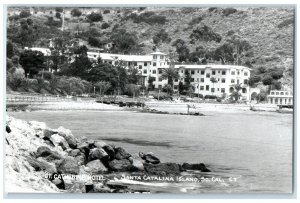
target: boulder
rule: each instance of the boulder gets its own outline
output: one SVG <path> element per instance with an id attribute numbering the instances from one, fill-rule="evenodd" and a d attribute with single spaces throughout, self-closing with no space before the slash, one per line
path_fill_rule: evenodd
<path id="1" fill-rule="evenodd" d="M 11 132 L 11 128 L 7 125 L 6 126 L 6 132 L 9 133 Z"/>
<path id="2" fill-rule="evenodd" d="M 53 178 L 55 179 L 51 180 L 52 183 L 56 185 L 56 187 L 60 189 L 65 190 L 65 185 L 63 180 L 59 178 Z"/>
<path id="3" fill-rule="evenodd" d="M 144 167 L 143 162 L 140 158 L 132 157 L 130 157 L 129 160 L 131 163 L 133 172 L 134 171 L 144 171 Z"/>
<path id="4" fill-rule="evenodd" d="M 47 128 L 43 130 L 43 136 L 49 139 L 50 139 L 53 134 L 57 134 L 57 131 L 55 131 L 49 128 Z"/>
<path id="5" fill-rule="evenodd" d="M 109 160 L 111 160 L 115 159 L 115 152 L 114 148 L 110 145 L 107 145 L 103 147 L 103 148 L 108 155 L 109 156 Z"/>
<path id="6" fill-rule="evenodd" d="M 108 145 L 108 144 L 100 140 L 96 140 L 94 143 L 95 147 L 99 148 L 103 148 L 103 147 Z"/>
<path id="7" fill-rule="evenodd" d="M 54 163 L 49 162 L 43 158 L 42 157 L 38 157 L 40 158 L 37 158 L 38 163 L 39 161 L 40 167 L 41 169 L 48 172 L 48 173 L 53 174 L 51 173 L 56 173 L 57 171 L 56 167 Z"/>
<path id="8" fill-rule="evenodd" d="M 81 155 L 82 154 L 79 149 L 74 149 L 69 152 L 69 156 L 75 157 Z"/>
<path id="9" fill-rule="evenodd" d="M 108 171 L 107 169 L 99 159 L 91 161 L 86 164 L 86 168 L 85 170 L 90 173 L 93 174 L 103 173 Z"/>
<path id="10" fill-rule="evenodd" d="M 62 162 L 57 165 L 57 170 L 59 173 L 66 174 L 76 174 L 76 176 L 79 172 L 79 167 L 77 162 L 75 158 L 73 157 L 67 156 Z"/>
<path id="11" fill-rule="evenodd" d="M 81 154 L 75 157 L 75 159 L 77 162 L 77 163 L 79 166 L 87 164 L 86 163 L 86 157 L 82 152 Z"/>
<path id="12" fill-rule="evenodd" d="M 109 162 L 109 168 L 113 171 L 123 172 L 127 171 L 131 171 L 132 169 L 132 165 L 130 161 L 126 159 L 121 159 L 123 160 L 113 160 Z"/>
<path id="13" fill-rule="evenodd" d="M 88 157 L 88 161 L 96 160 L 97 159 L 101 159 L 99 160 L 103 159 L 106 160 L 104 159 L 108 159 L 108 154 L 101 148 L 92 148 L 94 149 L 90 149 L 89 155 Z"/>
<path id="14" fill-rule="evenodd" d="M 119 160 L 126 159 L 127 159 L 132 156 L 124 149 L 120 147 L 119 147 L 114 149 L 115 151 L 115 158 Z"/>
<path id="15" fill-rule="evenodd" d="M 87 142 L 83 142 L 79 144 L 78 143 L 77 147 L 80 151 L 88 156 L 90 148 L 89 147 L 89 143 Z"/>
<path id="16" fill-rule="evenodd" d="M 37 152 L 36 156 L 39 157 L 44 157 L 47 161 L 51 161 L 58 160 L 62 159 L 61 155 L 56 152 L 51 150 L 47 147 L 46 146 L 42 146 L 37 149 Z"/>
<path id="17" fill-rule="evenodd" d="M 147 172 L 151 174 L 158 175 L 179 175 L 182 170 L 181 166 L 179 164 L 173 163 L 166 163 L 150 164 L 146 164 L 148 163 L 144 164 L 145 170 Z"/>
<path id="18" fill-rule="evenodd" d="M 106 186 L 102 183 L 95 183 L 93 184 L 94 192 L 99 193 L 110 193 L 113 191 L 108 187 Z"/>
<path id="19" fill-rule="evenodd" d="M 144 154 L 143 152 L 140 152 L 139 155 L 143 160 L 145 160 L 146 163 L 156 164 L 160 163 L 160 161 L 152 152 Z"/>
<path id="20" fill-rule="evenodd" d="M 73 184 L 68 188 L 68 192 L 73 193 L 86 193 L 86 186 L 82 183 L 78 182 L 74 182 L 74 184 Z"/>
<path id="21" fill-rule="evenodd" d="M 195 164 L 183 163 L 182 166 L 183 169 L 186 170 L 200 170 L 202 172 L 212 172 L 207 168 L 206 168 L 205 164 L 201 163 L 199 164 Z"/>
<path id="22" fill-rule="evenodd" d="M 64 137 L 63 137 L 58 134 L 53 134 L 50 139 L 55 146 L 61 146 L 63 150 L 65 150 L 69 148 L 70 148 L 68 143 L 67 142 Z"/>
<path id="23" fill-rule="evenodd" d="M 76 139 L 69 129 L 66 129 L 61 126 L 57 129 L 59 135 L 65 138 L 65 139 L 71 148 L 74 149 L 77 147 L 77 141 Z"/>

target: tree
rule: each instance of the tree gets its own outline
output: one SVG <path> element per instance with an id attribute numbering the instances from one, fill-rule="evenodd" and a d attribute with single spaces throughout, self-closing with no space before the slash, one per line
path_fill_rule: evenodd
<path id="1" fill-rule="evenodd" d="M 7 54 L 7 56 L 8 58 L 12 58 L 14 54 L 14 50 L 13 43 L 9 40 L 8 39 L 6 48 Z"/>
<path id="2" fill-rule="evenodd" d="M 91 14 L 87 15 L 87 19 L 92 22 L 98 22 L 103 20 L 103 15 L 102 17 L 101 13 L 96 13 L 92 12 Z"/>
<path id="3" fill-rule="evenodd" d="M 107 91 L 107 90 L 111 88 L 111 83 L 106 81 L 100 81 L 96 83 L 95 86 L 98 87 L 99 87 L 100 91 L 100 96 L 101 98 L 103 94 L 104 95 Z"/>
<path id="4" fill-rule="evenodd" d="M 125 53 L 123 54 L 130 53 L 134 52 L 138 50 L 139 50 L 138 41 L 138 39 L 136 35 L 132 33 L 128 33 L 125 29 L 119 29 L 115 31 L 114 31 L 111 36 L 110 39 L 115 45 L 113 49 L 113 51 L 118 52 Z"/>
<path id="5" fill-rule="evenodd" d="M 213 88 L 214 88 L 214 84 L 218 82 L 218 81 L 215 77 L 211 77 L 210 80 L 213 84 Z M 213 94 L 213 93 L 212 92 L 212 94 Z"/>
<path id="6" fill-rule="evenodd" d="M 241 95 L 240 91 L 242 88 L 242 86 L 240 82 L 238 85 L 237 83 L 234 87 L 235 90 L 231 93 L 230 98 L 235 101 L 238 101 L 240 99 Z"/>
<path id="7" fill-rule="evenodd" d="M 21 53 L 20 58 L 20 63 L 24 69 L 26 75 L 29 74 L 29 77 L 36 74 L 41 70 L 46 67 L 44 63 L 45 63 L 45 58 L 42 52 L 29 50 L 25 50 L 25 51 Z"/>
<path id="8" fill-rule="evenodd" d="M 74 17 L 79 17 L 83 14 L 82 13 L 79 9 L 76 8 L 71 10 L 71 15 Z"/>
<path id="9" fill-rule="evenodd" d="M 273 78 L 269 75 L 267 75 L 263 77 L 262 81 L 264 85 L 271 85 L 273 81 Z"/>
<path id="10" fill-rule="evenodd" d="M 27 18 L 32 15 L 31 14 L 29 11 L 23 11 L 25 10 L 21 11 L 19 15 L 21 19 L 22 18 Z"/>
<path id="11" fill-rule="evenodd" d="M 57 12 L 56 11 L 55 17 L 59 19 L 61 19 L 61 13 Z"/>
<path id="12" fill-rule="evenodd" d="M 171 96 L 173 93 L 173 86 L 169 84 L 165 84 L 163 88 L 163 91 L 167 92 L 167 94 Z"/>
<path id="13" fill-rule="evenodd" d="M 261 81 L 261 77 L 258 75 L 253 75 L 252 77 L 251 75 L 248 82 L 249 86 L 254 87 L 256 83 L 257 83 Z"/>
<path id="14" fill-rule="evenodd" d="M 182 94 L 184 91 L 184 86 L 182 82 L 183 81 L 180 81 L 178 87 L 179 94 Z"/>
<path id="15" fill-rule="evenodd" d="M 161 79 L 164 79 L 162 80 L 166 79 L 168 80 L 168 84 L 172 86 L 170 87 L 173 87 L 173 80 L 178 79 L 179 79 L 179 75 L 177 71 L 174 67 L 171 67 L 163 69 L 163 72 L 161 76 Z"/>
<path id="16" fill-rule="evenodd" d="M 214 32 L 211 28 L 205 25 L 204 25 L 200 27 L 199 27 L 192 31 L 192 35 L 191 33 L 190 38 L 191 39 L 190 43 L 193 44 L 197 41 L 204 41 L 206 42 L 215 41 L 219 43 L 222 39 L 221 35 L 218 35 L 220 34 Z"/>
<path id="17" fill-rule="evenodd" d="M 149 76 L 148 81 L 148 88 L 149 90 L 153 90 L 154 88 L 153 82 L 154 82 L 156 78 L 152 76 Z"/>
<path id="18" fill-rule="evenodd" d="M 180 39 L 177 39 L 174 43 L 173 41 L 172 47 L 173 45 L 176 49 L 176 53 L 177 52 L 179 56 L 178 60 L 181 62 L 183 61 L 187 61 L 189 59 L 189 55 L 190 51 L 187 46 L 184 40 Z"/>
<path id="19" fill-rule="evenodd" d="M 59 79 L 58 86 L 62 89 L 67 92 L 68 95 L 77 95 L 82 94 L 85 90 L 85 86 L 83 80 L 82 80 L 79 78 L 75 77 L 71 77 L 67 78 L 68 77 L 63 77 Z"/>
<path id="20" fill-rule="evenodd" d="M 125 90 L 129 96 L 133 96 L 134 97 L 138 95 L 140 90 L 139 86 L 135 84 L 127 84 L 125 88 Z"/>
<path id="21" fill-rule="evenodd" d="M 101 29 L 106 29 L 110 27 L 111 26 L 107 23 L 105 22 L 101 25 Z"/>

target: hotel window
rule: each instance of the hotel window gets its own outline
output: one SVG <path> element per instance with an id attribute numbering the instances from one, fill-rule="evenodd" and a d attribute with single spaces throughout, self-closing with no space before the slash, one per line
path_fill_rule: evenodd
<path id="1" fill-rule="evenodd" d="M 280 99 L 280 104 L 282 104 L 282 99 Z"/>
<path id="2" fill-rule="evenodd" d="M 235 71 L 233 71 L 232 70 L 231 75 L 235 75 Z"/>
<path id="3" fill-rule="evenodd" d="M 195 72 L 193 69 L 191 72 L 192 75 L 196 73 Z"/>
<path id="4" fill-rule="evenodd" d="M 276 92 L 276 95 L 279 95 L 279 92 Z"/>
<path id="5" fill-rule="evenodd" d="M 156 66 L 156 62 L 153 62 L 153 66 Z"/>
<path id="6" fill-rule="evenodd" d="M 211 92 L 215 92 L 215 88 L 211 88 Z"/>
<path id="7" fill-rule="evenodd" d="M 287 95 L 288 95 L 288 92 L 284 93 Z"/>
<path id="8" fill-rule="evenodd" d="M 209 91 L 209 85 L 206 85 L 206 91 Z"/>
<path id="9" fill-rule="evenodd" d="M 183 70 L 181 70 L 181 73 L 183 73 Z"/>
<path id="10" fill-rule="evenodd" d="M 157 59 L 157 55 L 153 55 L 153 59 Z"/>
<path id="11" fill-rule="evenodd" d="M 188 74 L 190 72 L 187 70 L 186 69 L 185 74 Z"/>
<path id="12" fill-rule="evenodd" d="M 281 92 L 280 95 L 284 95 L 284 92 Z"/>
<path id="13" fill-rule="evenodd" d="M 209 78 L 210 77 L 210 73 L 207 73 L 206 76 L 206 78 Z"/>
<path id="14" fill-rule="evenodd" d="M 194 78 L 191 78 L 191 82 L 194 82 Z"/>
<path id="15" fill-rule="evenodd" d="M 226 75 L 226 71 L 222 71 L 222 75 Z"/>
<path id="16" fill-rule="evenodd" d="M 144 66 L 147 66 L 147 62 L 144 62 Z"/>
<path id="17" fill-rule="evenodd" d="M 238 70 L 237 75 L 240 75 L 240 72 Z"/>
<path id="18" fill-rule="evenodd" d="M 220 82 L 225 83 L 226 82 L 225 78 L 222 78 L 222 81 Z"/>
<path id="19" fill-rule="evenodd" d="M 147 70 L 144 70 L 143 73 L 146 74 L 147 74 Z"/>
<path id="20" fill-rule="evenodd" d="M 155 74 L 156 74 L 156 70 L 153 70 L 152 73 Z"/>
<path id="21" fill-rule="evenodd" d="M 275 104 L 278 104 L 278 100 L 279 99 L 275 98 Z"/>
<path id="22" fill-rule="evenodd" d="M 204 82 L 204 78 L 202 78 L 201 77 L 200 82 Z"/>
<path id="23" fill-rule="evenodd" d="M 199 73 L 199 70 L 196 72 Z"/>
<path id="24" fill-rule="evenodd" d="M 220 71 L 217 72 L 220 73 Z"/>
<path id="25" fill-rule="evenodd" d="M 219 91 L 219 88 L 217 88 L 217 91 Z"/>
<path id="26" fill-rule="evenodd" d="M 160 75 L 161 73 L 162 75 L 162 70 L 161 69 L 158 70 Z"/>
<path id="27" fill-rule="evenodd" d="M 160 66 L 162 66 L 162 63 L 160 63 Z"/>
<path id="28" fill-rule="evenodd" d="M 200 90 L 204 90 L 204 86 L 200 86 Z"/>
<path id="29" fill-rule="evenodd" d="M 235 80 L 233 79 L 231 79 L 231 83 L 235 83 Z"/>
<path id="30" fill-rule="evenodd" d="M 224 93 L 225 93 L 225 88 L 221 88 L 221 92 Z"/>
<path id="31" fill-rule="evenodd" d="M 248 76 L 248 72 L 244 72 L 244 76 Z"/>
<path id="32" fill-rule="evenodd" d="M 151 62 L 149 62 L 149 65 L 151 65 Z"/>
<path id="33" fill-rule="evenodd" d="M 248 84 L 248 80 L 246 78 L 244 81 L 244 84 L 248 85 L 246 84 Z"/>
<path id="34" fill-rule="evenodd" d="M 271 95 L 274 95 L 274 92 L 271 92 Z"/>
<path id="35" fill-rule="evenodd" d="M 94 55 L 94 59 L 95 58 L 98 56 Z"/>
<path id="36" fill-rule="evenodd" d="M 139 65 L 139 69 L 142 69 L 142 65 Z"/>
<path id="37" fill-rule="evenodd" d="M 201 75 L 204 75 L 205 73 L 205 71 L 201 71 Z"/>
<path id="38" fill-rule="evenodd" d="M 160 56 L 160 59 L 164 59 L 164 56 Z"/>
<path id="39" fill-rule="evenodd" d="M 213 69 L 212 74 L 213 75 L 217 74 L 216 73 Z"/>
<path id="40" fill-rule="evenodd" d="M 134 66 L 137 66 L 137 62 L 134 62 Z"/>

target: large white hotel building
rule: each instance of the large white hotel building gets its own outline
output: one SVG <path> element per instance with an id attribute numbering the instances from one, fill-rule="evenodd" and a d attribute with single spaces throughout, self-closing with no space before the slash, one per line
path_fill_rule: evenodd
<path id="1" fill-rule="evenodd" d="M 234 86 L 237 84 L 241 84 L 242 88 L 240 92 L 243 99 L 250 100 L 250 96 L 248 82 L 250 75 L 250 69 L 244 66 L 226 65 L 218 65 L 214 64 L 200 65 L 196 64 L 190 65 L 181 64 L 179 65 L 175 65 L 175 69 L 177 69 L 180 77 L 179 80 L 174 80 L 174 91 L 178 92 L 178 85 L 180 81 L 184 82 L 185 75 L 188 70 L 192 78 L 191 83 L 195 88 L 195 94 L 210 95 L 222 96 L 225 93 L 228 97 L 234 90 Z M 157 51 L 148 55 L 124 55 L 107 53 L 93 52 L 88 52 L 88 57 L 92 60 L 97 60 L 99 56 L 103 62 L 112 64 L 113 66 L 118 61 L 123 61 L 129 66 L 138 68 L 140 73 L 143 77 L 143 81 L 146 86 L 148 85 L 148 79 L 150 76 L 155 78 L 153 85 L 157 88 L 162 88 L 167 82 L 167 80 L 162 80 L 160 76 L 162 75 L 164 69 L 169 68 L 170 62 L 168 56 L 161 52 Z M 211 81 L 211 77 L 216 78 L 217 82 L 213 83 Z"/>

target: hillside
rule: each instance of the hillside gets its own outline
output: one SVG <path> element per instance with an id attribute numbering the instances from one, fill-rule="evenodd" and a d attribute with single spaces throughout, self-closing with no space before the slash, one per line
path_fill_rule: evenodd
<path id="1" fill-rule="evenodd" d="M 140 54 L 144 54 L 152 52 L 154 46 L 167 53 L 171 50 L 175 52 L 175 47 L 171 45 L 178 39 L 183 40 L 190 53 L 194 52 L 200 45 L 204 50 L 209 51 L 216 49 L 226 42 L 230 36 L 236 35 L 250 43 L 253 56 L 247 58 L 247 65 L 253 68 L 254 71 L 258 68 L 262 66 L 267 69 L 272 68 L 278 68 L 284 71 L 284 77 L 280 80 L 285 87 L 292 87 L 293 67 L 294 24 L 294 9 L 292 8 L 219 8 L 150 8 L 79 8 L 83 13 L 80 17 L 74 17 L 66 15 L 72 8 L 65 8 L 65 29 L 74 34 L 79 32 L 76 37 L 83 39 L 84 44 L 88 44 L 88 38 L 85 34 L 97 31 L 97 35 L 93 36 L 100 41 L 109 41 L 114 33 L 119 29 L 124 29 L 128 32 L 136 36 L 136 41 L 139 46 L 137 50 Z M 211 32 L 221 36 L 222 39 L 218 42 L 210 39 L 206 40 L 200 39 L 191 44 L 191 40 L 190 36 L 197 27 L 209 26 Z M 102 13 L 103 19 L 99 22 L 88 22 L 87 17 L 92 11 Z M 159 42 L 155 44 L 152 38 L 163 29 L 168 39 Z M 30 17 L 42 24 L 48 19 L 44 16 L 34 17 Z M 108 23 L 108 27 L 102 27 L 103 23 Z M 58 33 L 53 32 L 53 38 Z"/>

